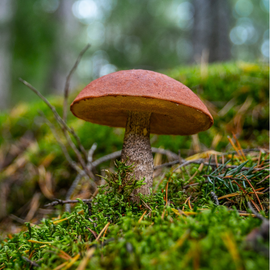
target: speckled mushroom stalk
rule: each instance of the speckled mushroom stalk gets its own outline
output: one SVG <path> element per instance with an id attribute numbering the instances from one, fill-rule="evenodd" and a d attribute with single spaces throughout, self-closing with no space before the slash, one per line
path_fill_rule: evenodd
<path id="1" fill-rule="evenodd" d="M 132 200 L 134 201 L 138 201 L 139 197 L 135 194 L 141 193 L 144 195 L 148 195 L 152 186 L 153 182 L 153 159 L 150 142 L 150 125 L 151 113 L 147 112 L 132 112 L 130 111 L 127 118 L 125 134 L 122 152 L 121 160 L 126 161 L 126 164 L 129 165 L 134 164 L 134 169 L 132 177 L 133 177 L 137 180 L 141 180 L 144 178 L 145 184 L 139 188 L 134 190 Z"/>

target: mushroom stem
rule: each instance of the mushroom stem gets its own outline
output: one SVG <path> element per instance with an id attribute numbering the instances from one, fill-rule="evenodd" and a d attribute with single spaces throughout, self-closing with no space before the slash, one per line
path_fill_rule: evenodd
<path id="1" fill-rule="evenodd" d="M 128 177 L 135 177 L 136 181 L 145 178 L 145 184 L 139 188 L 133 191 L 132 195 L 132 201 L 138 202 L 139 200 L 138 196 L 135 196 L 139 193 L 146 195 L 150 194 L 150 189 L 153 183 L 153 159 L 150 142 L 150 123 L 151 113 L 145 112 L 128 112 L 128 116 L 126 124 L 126 128 L 123 146 L 121 157 L 121 160 L 126 161 L 126 164 L 129 165 L 134 164 L 134 169 L 133 174 Z"/>

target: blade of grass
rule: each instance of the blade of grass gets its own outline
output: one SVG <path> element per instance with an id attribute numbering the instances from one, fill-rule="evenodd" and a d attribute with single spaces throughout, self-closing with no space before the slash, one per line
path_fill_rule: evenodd
<path id="1" fill-rule="evenodd" d="M 236 142 L 238 148 L 243 158 L 243 160 L 247 160 L 247 159 L 245 155 L 239 142 L 235 134 L 233 132 L 233 136 Z"/>
<path id="2" fill-rule="evenodd" d="M 247 181 L 251 187 L 254 192 L 255 195 L 260 205 L 262 211 L 264 211 L 263 207 L 262 206 L 261 202 L 254 188 L 251 183 L 247 178 L 245 175 L 242 175 Z"/>
<path id="3" fill-rule="evenodd" d="M 110 224 L 110 222 L 108 222 L 99 234 L 97 238 L 95 239 L 98 241 L 103 233 L 108 227 Z"/>
<path id="4" fill-rule="evenodd" d="M 140 218 L 138 222 L 139 224 L 141 222 L 144 216 L 147 212 L 146 209 Z"/>
<path id="5" fill-rule="evenodd" d="M 238 149 L 232 140 L 228 135 L 227 137 L 230 143 L 238 155 L 238 156 L 242 156 L 241 155 Z"/>

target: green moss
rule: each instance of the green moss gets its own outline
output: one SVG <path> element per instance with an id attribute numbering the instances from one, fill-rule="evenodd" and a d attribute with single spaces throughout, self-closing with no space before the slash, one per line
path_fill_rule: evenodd
<path id="1" fill-rule="evenodd" d="M 70 263 L 71 269 L 77 269 L 89 249 L 93 248 L 93 256 L 88 262 L 86 269 L 210 269 L 246 269 L 251 270 L 260 268 L 268 270 L 269 264 L 265 251 L 269 245 L 268 240 L 262 238 L 254 245 L 249 246 L 246 240 L 247 235 L 255 228 L 261 225 L 261 221 L 251 216 L 241 217 L 238 212 L 239 202 L 235 199 L 235 205 L 230 209 L 224 206 L 216 206 L 209 195 L 211 190 L 218 189 L 220 194 L 227 194 L 231 191 L 225 182 L 218 183 L 214 178 L 210 186 L 202 180 L 210 176 L 224 176 L 222 166 L 217 170 L 212 170 L 208 166 L 201 171 L 197 170 L 197 165 L 191 168 L 190 172 L 198 174 L 195 180 L 198 188 L 182 188 L 189 180 L 178 173 L 169 173 L 160 185 L 157 191 L 149 196 L 141 196 L 141 204 L 133 204 L 129 198 L 130 192 L 143 183 L 132 184 L 123 182 L 124 176 L 133 168 L 117 161 L 116 173 L 109 173 L 106 179 L 107 184 L 100 187 L 99 194 L 88 204 L 84 204 L 81 200 L 72 213 L 63 213 L 61 217 L 45 219 L 37 226 L 26 223 L 27 230 L 6 239 L 0 243 L 0 268 L 5 269 L 18 269 L 30 267 L 28 262 L 23 258 L 29 258 L 40 265 L 41 269 L 52 269 L 64 263 L 63 267 Z M 251 159 L 227 171 L 226 175 L 231 175 L 237 178 L 239 173 L 245 173 L 247 178 L 251 178 L 254 186 L 259 180 L 258 174 L 253 169 L 255 164 Z M 194 198 L 191 211 L 190 206 L 184 203 L 187 196 Z M 245 172 L 240 169 L 249 165 L 251 169 Z M 167 200 L 163 189 L 169 187 Z M 261 201 L 268 197 L 260 195 Z M 70 259 L 77 258 L 76 262 Z M 254 195 L 250 196 L 255 200 Z"/>
<path id="2" fill-rule="evenodd" d="M 86 269 L 173 269 L 177 268 L 194 269 L 194 263 L 201 269 L 237 269 L 242 266 L 246 269 L 268 269 L 268 259 L 261 254 L 245 249 L 244 239 L 247 234 L 261 222 L 251 217 L 241 218 L 236 211 L 230 211 L 223 207 L 214 207 L 210 210 L 196 212 L 196 217 L 180 217 L 172 212 L 170 207 L 165 208 L 165 217 L 161 217 L 162 211 L 156 212 L 145 218 L 142 222 L 138 222 L 143 211 L 127 211 L 124 216 L 119 216 L 118 220 L 109 225 L 105 238 L 102 237 L 100 241 L 95 241 L 93 235 L 89 232 L 88 227 L 98 234 L 104 227 L 110 219 L 108 217 L 109 213 L 100 212 L 101 208 L 92 208 L 92 215 L 89 216 L 87 207 L 81 203 L 72 214 L 65 213 L 61 218 L 66 220 L 55 224 L 50 220 L 43 220 L 39 227 L 27 225 L 28 231 L 15 235 L 0 246 L 0 265 L 6 269 L 18 269 L 29 266 L 22 258 L 22 256 L 28 257 L 31 252 L 31 260 L 38 262 L 42 269 L 51 269 L 67 261 L 60 254 L 64 252 L 74 258 L 79 252 L 80 257 L 71 269 L 76 269 L 80 263 L 87 249 L 94 246 L 95 250 L 93 257 L 89 262 Z M 104 194 L 95 200 L 97 204 L 106 199 Z M 233 253 L 237 254 L 237 261 L 233 257 Z M 230 244 L 226 242 L 229 236 Z M 90 222 L 89 217 L 94 221 Z"/>

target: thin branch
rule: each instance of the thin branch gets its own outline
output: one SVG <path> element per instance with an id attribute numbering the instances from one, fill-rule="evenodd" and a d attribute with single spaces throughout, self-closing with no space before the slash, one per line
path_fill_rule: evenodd
<path id="1" fill-rule="evenodd" d="M 194 164 L 199 164 L 203 163 L 204 160 L 203 159 L 199 159 L 197 160 L 185 161 L 185 162 L 181 164 L 177 167 L 174 169 L 174 172 L 179 169 L 193 163 Z M 179 159 L 178 162 L 175 164 L 179 163 Z M 208 163 L 207 164 L 208 166 Z"/>
<path id="2" fill-rule="evenodd" d="M 81 164 L 83 168 L 90 177 L 92 178 L 92 174 L 87 171 L 85 161 L 84 161 L 82 156 L 81 154 L 75 145 L 72 141 L 70 137 L 68 135 L 65 129 L 64 128 L 63 132 L 67 141 L 69 145 L 72 149 L 76 155 L 78 159 L 80 164 Z"/>
<path id="3" fill-rule="evenodd" d="M 142 199 L 140 199 L 145 207 L 150 211 L 151 214 L 152 210 L 151 207 L 146 204 Z"/>
<path id="4" fill-rule="evenodd" d="M 10 214 L 9 217 L 14 220 L 18 222 L 18 223 L 25 224 L 26 222 L 27 221 L 23 219 L 16 216 L 12 214 Z"/>
<path id="5" fill-rule="evenodd" d="M 93 160 L 93 155 L 97 147 L 97 143 L 94 143 L 91 147 L 88 153 L 87 161 L 87 165 L 92 164 Z"/>
<path id="6" fill-rule="evenodd" d="M 98 166 L 102 163 L 113 159 L 120 158 L 122 150 L 118 150 L 120 151 L 117 151 L 102 157 L 98 159 L 92 163 L 92 167 L 94 168 Z M 174 153 L 169 150 L 152 147 L 151 149 L 153 153 L 158 153 L 169 156 L 173 158 L 178 158 L 178 155 Z M 177 163 L 172 163 L 175 164 Z M 178 161 L 179 163 L 179 160 Z"/>
<path id="7" fill-rule="evenodd" d="M 42 115 L 45 122 L 50 128 L 56 140 L 60 146 L 65 157 L 67 161 L 68 161 L 72 168 L 78 172 L 80 177 L 77 181 L 79 182 L 80 178 L 84 176 L 88 177 L 90 181 L 92 177 L 93 180 L 91 181 L 91 185 L 96 189 L 97 187 L 94 181 L 95 179 L 94 173 L 85 167 L 88 170 L 83 170 L 78 166 L 76 162 L 74 162 L 70 156 L 66 147 L 62 142 L 57 133 L 55 126 L 46 118 Z M 42 112 L 40 113 L 42 114 Z"/>
<path id="8" fill-rule="evenodd" d="M 252 189 L 260 205 L 262 211 L 264 211 L 263 207 L 257 193 L 256 192 L 254 188 L 251 183 L 246 176 L 242 174 L 242 175 L 246 180 Z"/>
<path id="9" fill-rule="evenodd" d="M 63 121 L 66 122 L 67 114 L 67 101 L 69 93 L 70 81 L 71 77 L 76 69 L 83 55 L 91 45 L 89 44 L 87 44 L 85 48 L 81 51 L 74 65 L 70 71 L 66 79 L 64 91 L 64 95 L 63 110 Z"/>
<path id="10" fill-rule="evenodd" d="M 85 175 L 84 171 L 83 170 L 82 172 L 78 174 L 70 187 L 66 195 L 66 200 L 69 200 L 73 192 L 78 185 L 80 181 Z M 65 205 L 65 210 L 66 212 L 70 212 L 70 205 L 68 204 Z"/>
<path id="11" fill-rule="evenodd" d="M 260 184 L 269 178 L 270 176 L 270 175 L 267 175 L 264 179 L 257 183 L 255 184 L 258 185 Z"/>
<path id="12" fill-rule="evenodd" d="M 54 201 L 48 204 L 44 205 L 44 207 L 47 207 L 59 205 L 70 204 L 75 203 L 79 203 L 79 201 L 77 200 L 59 200 L 61 199 Z M 92 199 L 82 199 L 82 200 L 84 203 L 88 203 L 92 201 Z"/>
<path id="13" fill-rule="evenodd" d="M 81 178 L 85 176 L 85 172 L 83 171 L 76 176 L 76 177 L 68 191 L 66 196 L 66 200 L 69 200 L 74 190 L 80 182 Z M 91 147 L 88 153 L 88 160 L 87 167 L 90 172 L 92 168 L 91 163 L 92 165 L 92 163 L 94 151 L 96 150 L 97 146 L 97 145 L 95 142 Z M 65 210 L 66 212 L 70 212 L 70 205 L 68 204 L 65 205 Z"/>
<path id="14" fill-rule="evenodd" d="M 97 236 L 97 233 L 90 228 L 86 226 L 87 229 L 92 233 L 96 240 Z"/>
<path id="15" fill-rule="evenodd" d="M 101 164 L 102 163 L 107 161 L 110 160 L 118 158 L 120 158 L 122 150 L 118 150 L 120 151 L 117 151 L 102 157 L 98 159 L 93 162 L 92 163 L 92 167 L 94 168 Z"/>
<path id="16" fill-rule="evenodd" d="M 224 164 L 220 164 L 212 163 L 204 162 L 204 159 L 196 159 L 198 160 L 193 160 L 187 161 L 183 160 L 186 161 L 180 165 L 176 168 L 173 170 L 175 171 L 180 168 L 183 167 L 184 167 L 190 164 L 199 164 L 203 163 L 205 165 L 210 165 L 211 167 L 224 166 Z M 164 167 L 167 167 L 180 163 L 179 160 L 176 160 L 174 161 L 162 164 L 158 166 L 154 167 L 154 170 Z M 226 165 L 225 168 L 229 168 L 233 169 L 239 167 L 236 165 Z M 254 168 L 254 171 L 258 171 L 263 170 L 266 168 Z M 248 170 L 251 168 L 249 167 L 242 167 L 241 170 Z"/>
<path id="17" fill-rule="evenodd" d="M 184 168 L 186 165 L 193 164 L 198 164 L 202 163 L 203 159 L 199 159 L 191 161 L 188 162 L 189 163 L 185 163 L 186 162 L 184 159 L 181 159 L 181 162 L 179 161 L 179 157 L 175 157 L 175 160 L 170 162 L 159 165 L 153 168 L 156 170 L 165 167 L 169 167 L 176 164 L 180 163 L 181 167 L 177 167 L 179 168 L 183 167 L 182 165 L 185 164 L 184 165 Z M 260 152 L 258 151 L 268 152 L 268 149 L 264 149 L 256 148 L 254 149 L 242 149 L 242 151 L 246 153 L 256 151 Z M 208 164 L 213 167 L 219 166 L 223 166 L 225 164 L 205 163 L 204 164 L 204 165 L 208 165 Z M 238 166 L 236 165 L 227 165 L 226 168 L 235 168 Z M 242 170 L 248 170 L 251 168 L 247 167 L 243 167 Z M 228 154 L 234 153 L 238 153 L 235 151 L 230 151 L 232 152 L 228 152 Z M 260 170 L 259 167 L 258 169 L 254 169 L 256 170 Z M 181 164 L 183 162 L 184 162 L 183 164 Z"/>
<path id="18" fill-rule="evenodd" d="M 219 203 L 217 195 L 212 191 L 210 193 L 216 205 L 219 205 Z"/>
<path id="19" fill-rule="evenodd" d="M 83 158 L 81 154 L 77 148 L 68 135 L 64 129 L 63 131 L 64 133 L 68 143 L 75 153 L 79 161 L 79 162 L 83 168 L 83 169 L 85 172 L 90 178 L 95 179 L 95 178 L 93 174 L 87 167 L 84 160 L 83 159 Z"/>
<path id="20" fill-rule="evenodd" d="M 30 264 L 35 267 L 40 267 L 40 265 L 33 261 L 24 256 L 21 257 L 21 258 Z"/>
<path id="21" fill-rule="evenodd" d="M 165 167 L 169 167 L 176 164 L 180 163 L 179 161 L 179 157 L 174 153 L 168 150 L 156 148 L 153 147 L 151 148 L 153 153 L 159 153 L 173 157 L 175 155 L 178 159 L 171 162 L 165 163 L 154 167 L 154 170 Z M 120 150 L 118 151 L 117 151 L 102 157 L 98 159 L 92 163 L 92 167 L 94 168 L 98 166 L 102 163 L 112 159 L 120 158 L 121 156 L 121 150 Z M 181 162 L 184 162 L 175 169 L 176 170 L 182 167 L 184 167 L 190 164 L 199 164 L 203 163 L 205 165 L 209 165 L 213 167 L 219 166 L 223 166 L 223 164 L 220 164 L 204 162 L 204 159 L 201 159 L 186 161 L 182 158 Z M 236 168 L 239 166 L 235 165 L 227 165 L 226 168 Z M 251 168 L 247 167 L 243 167 L 242 170 L 248 170 Z M 256 170 L 261 170 L 259 169 L 253 169 Z"/>
<path id="22" fill-rule="evenodd" d="M 88 45 L 82 50 L 77 59 L 74 65 L 68 75 L 66 79 L 65 87 L 64 92 L 63 111 L 63 122 L 66 122 L 67 114 L 67 101 L 69 92 L 70 80 L 72 75 L 76 69 L 83 55 L 90 46 L 90 44 L 86 44 Z M 94 178 L 94 177 L 91 171 L 87 169 L 86 165 L 82 157 L 81 153 L 80 153 L 75 145 L 67 134 L 65 126 L 63 126 L 63 132 L 69 144 L 75 153 L 80 163 L 87 174 L 92 178 Z M 80 149 L 85 155 L 85 159 L 86 157 L 86 152 L 83 150 L 85 149 Z"/>
<path id="23" fill-rule="evenodd" d="M 247 204 L 252 213 L 259 219 L 261 219 L 263 221 L 267 221 L 268 223 L 268 220 L 264 217 L 261 215 L 256 211 L 255 210 L 249 201 L 247 201 Z"/>
<path id="24" fill-rule="evenodd" d="M 39 97 L 41 98 L 52 111 L 57 121 L 62 128 L 67 130 L 69 133 L 73 135 L 76 140 L 79 147 L 83 154 L 87 157 L 87 155 L 86 151 L 82 145 L 80 140 L 78 136 L 72 128 L 70 128 L 60 116 L 57 112 L 54 106 L 52 106 L 50 102 L 37 90 L 29 83 L 26 81 L 20 78 L 19 79 L 20 81 L 30 89 Z"/>
<path id="25" fill-rule="evenodd" d="M 77 171 L 79 173 L 85 173 L 77 164 L 77 163 L 73 161 L 68 152 L 66 147 L 62 142 L 58 135 L 54 125 L 46 118 L 44 116 L 44 119 L 43 119 L 50 128 L 56 140 L 60 146 L 64 155 L 66 159 L 73 169 Z"/>
<path id="26" fill-rule="evenodd" d="M 269 152 L 269 149 L 263 148 L 252 148 L 250 149 L 243 149 L 241 150 L 245 153 L 254 152 L 258 152 L 263 151 L 263 153 Z M 226 153 L 229 153 L 227 154 L 238 153 L 235 151 L 230 151 Z"/>
<path id="27" fill-rule="evenodd" d="M 171 167 L 173 165 L 180 163 L 179 160 L 180 159 L 176 160 L 162 164 L 154 167 L 154 171 L 155 170 L 165 167 Z"/>
<path id="28" fill-rule="evenodd" d="M 71 139 L 69 135 L 68 133 L 67 135 L 66 129 L 61 126 L 62 130 L 69 145 L 75 153 L 84 171 L 84 173 L 82 173 L 76 169 L 79 173 L 83 174 L 87 174 L 90 179 L 91 177 L 94 181 L 95 180 L 95 176 L 93 175 L 92 171 L 89 170 L 86 165 L 81 154 Z M 66 158 L 70 164 L 73 163 L 73 169 L 74 167 L 74 162 L 69 155 L 67 150 L 66 148 L 61 141 L 57 134 L 56 130 L 54 126 L 45 116 L 41 111 L 40 113 L 43 117 L 46 123 L 48 124 L 56 139 L 60 145 L 64 154 Z"/>
<path id="29" fill-rule="evenodd" d="M 179 156 L 173 152 L 169 150 L 158 148 L 152 147 L 151 149 L 153 153 L 159 153 L 163 155 L 167 155 L 167 156 L 172 158 L 173 159 L 179 159 Z"/>
<path id="30" fill-rule="evenodd" d="M 80 173 L 81 173 L 81 169 L 77 169 L 79 168 L 75 162 L 73 161 L 69 155 L 67 150 L 63 143 L 61 141 L 57 134 L 55 126 L 47 119 L 43 113 L 44 112 L 40 112 L 44 120 L 50 128 L 54 135 L 57 141 L 61 147 L 64 154 L 66 158 L 73 168 L 79 172 Z M 72 148 L 76 155 L 79 161 L 79 162 L 83 168 L 83 169 L 88 176 L 88 177 L 93 179 L 94 180 L 95 178 L 92 172 L 87 168 L 85 163 L 80 153 L 75 145 L 70 138 L 70 136 L 66 133 L 64 129 L 62 129 L 62 130 L 69 145 Z"/>
<path id="31" fill-rule="evenodd" d="M 204 183 L 208 183 L 210 181 L 206 180 L 202 183 L 196 183 L 190 184 L 183 186 L 183 189 L 185 189 L 190 187 L 197 186 Z"/>

